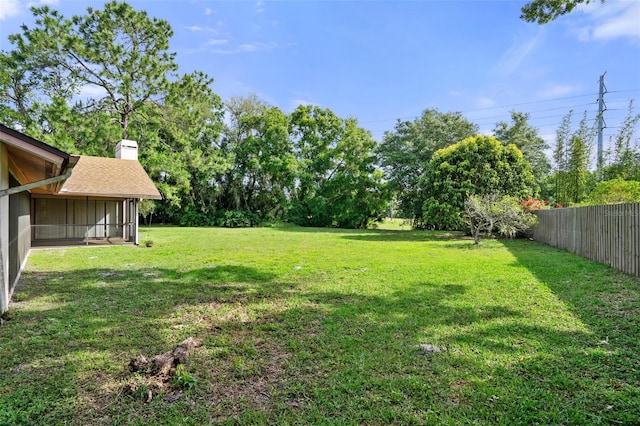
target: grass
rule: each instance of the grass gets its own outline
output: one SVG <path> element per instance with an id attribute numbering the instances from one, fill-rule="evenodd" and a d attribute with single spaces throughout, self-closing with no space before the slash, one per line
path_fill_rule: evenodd
<path id="1" fill-rule="evenodd" d="M 458 235 L 400 230 L 354 231 L 284 227 L 249 229 L 202 229 L 153 227 L 148 233 L 154 247 L 71 248 L 33 251 L 0 334 L 0 424 L 114 424 L 422 424 L 636 424 L 640 418 L 640 280 L 573 255 L 530 241 L 486 241 L 478 247 Z M 202 341 L 181 373 L 190 386 L 169 386 L 149 402 L 142 380 L 127 371 L 128 360 L 140 353 L 150 356 L 167 351 L 190 335 Z M 440 353 L 426 354 L 416 348 L 422 342 L 447 348 Z M 125 384 L 140 380 L 141 392 L 127 392 Z M 163 396 L 185 394 L 174 402 L 164 401 Z"/>

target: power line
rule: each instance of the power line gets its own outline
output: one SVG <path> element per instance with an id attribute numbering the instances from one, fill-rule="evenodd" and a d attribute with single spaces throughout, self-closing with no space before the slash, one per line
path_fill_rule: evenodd
<path id="1" fill-rule="evenodd" d="M 564 100 L 584 97 L 598 95 L 597 94 L 590 94 L 580 95 L 550 99 L 524 102 L 499 106 L 488 107 L 469 110 L 461 111 L 462 113 L 479 111 L 486 110 L 504 108 L 533 104 L 548 102 L 554 102 L 560 100 Z"/>
<path id="2" fill-rule="evenodd" d="M 536 104 L 588 97 L 593 96 L 597 97 L 599 93 L 590 93 L 579 95 L 554 98 L 532 101 L 494 106 L 457 111 L 456 112 L 463 114 L 475 112 L 487 111 L 518 106 Z M 359 121 L 359 124 L 366 124 L 400 120 L 408 120 L 417 118 L 420 114 L 410 117 L 406 116 L 373 120 Z M 572 109 L 578 107 L 597 104 L 598 100 L 597 99 L 593 102 L 571 105 L 538 110 L 531 112 L 541 112 L 562 109 Z M 619 93 L 640 92 L 640 89 L 630 89 L 626 90 L 610 91 L 606 93 Z M 611 103 L 627 101 L 623 99 L 608 101 Z M 483 117 L 479 119 L 484 119 L 489 117 Z"/>

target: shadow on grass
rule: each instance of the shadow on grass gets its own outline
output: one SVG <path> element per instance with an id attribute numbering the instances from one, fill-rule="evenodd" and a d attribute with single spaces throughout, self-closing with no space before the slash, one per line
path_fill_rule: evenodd
<path id="1" fill-rule="evenodd" d="M 207 303 L 220 307 L 237 305 L 282 296 L 282 292 L 290 286 L 273 282 L 274 275 L 249 267 L 229 265 L 187 271 L 153 268 L 138 270 L 86 269 L 69 272 L 24 272 L 8 312 L 8 319 L 0 328 L 2 347 L 0 363 L 4 383 L 0 387 L 0 424 L 59 424 L 69 422 L 76 424 L 93 423 L 91 419 L 78 420 L 81 416 L 82 398 L 100 399 L 97 386 L 122 376 L 131 357 L 139 353 L 151 356 L 166 352 L 186 338 L 199 332 L 198 326 L 176 327 L 176 309 Z"/>
<path id="2" fill-rule="evenodd" d="M 329 228 L 304 227 L 284 225 L 281 225 L 270 228 L 279 231 L 295 233 L 306 233 L 315 234 L 322 233 L 339 234 L 341 238 L 350 240 L 361 241 L 386 241 L 390 242 L 407 241 L 438 241 L 458 239 L 464 237 L 464 233 L 459 232 L 439 231 L 405 230 L 371 229 L 351 229 Z"/>
<path id="3" fill-rule="evenodd" d="M 432 231 L 425 231 L 381 230 L 363 230 L 358 234 L 354 235 L 346 234 L 341 238 L 358 241 L 370 241 L 393 242 L 413 242 L 436 241 L 440 241 L 457 240 L 463 237 L 463 233 Z"/>
<path id="4" fill-rule="evenodd" d="M 415 278 L 413 283 L 390 293 L 309 290 L 309 286 L 289 282 L 261 269 L 235 265 L 185 270 L 153 268 L 140 270 L 90 269 L 66 273 L 26 272 L 11 312 L 14 318 L 0 329 L 3 345 L 0 370 L 8 372 L 5 391 L 0 389 L 0 423 L 78 424 L 105 417 L 104 423 L 180 423 L 175 419 L 188 417 L 197 425 L 220 421 L 243 423 L 332 423 L 430 424 L 445 423 L 559 424 L 567 417 L 587 424 L 595 412 L 605 420 L 623 421 L 639 412 L 611 389 L 619 382 L 624 395 L 633 395 L 638 379 L 626 348 L 614 342 L 612 357 L 596 346 L 590 333 L 563 331 L 560 323 L 555 327 L 531 324 L 523 308 L 503 298 L 475 304 L 468 299 L 469 287 L 456 282 L 436 283 Z M 192 334 L 204 343 L 188 367 L 201 381 L 189 398 L 192 404 L 170 406 L 159 399 L 147 404 L 111 393 L 93 406 L 82 405 L 87 398 L 99 401 L 100 383 L 119 378 L 132 355 L 142 352 L 147 355 L 162 353 Z M 534 243 L 504 242 L 516 258 L 576 311 L 590 327 L 600 332 L 611 326 L 622 327 L 621 321 L 591 317 L 579 296 L 567 289 L 560 271 L 575 273 L 575 280 L 585 280 L 605 271 L 601 268 L 579 273 L 586 266 L 565 266 L 576 259 L 558 255 Z M 408 231 L 366 231 L 376 241 L 413 241 L 398 238 Z M 422 342 L 449 347 L 441 356 L 427 356 L 415 348 Z M 598 413 L 614 402 L 616 409 Z M 342 238 L 362 236 L 343 233 Z M 629 339 L 637 338 L 637 329 Z"/>
<path id="5" fill-rule="evenodd" d="M 460 327 L 494 318 L 518 317 L 518 312 L 503 306 L 452 307 L 445 303 L 466 292 L 466 287 L 454 283 L 442 285 L 420 282 L 406 289 L 386 296 L 306 291 L 255 268 L 229 265 L 186 271 L 152 268 L 140 270 L 90 269 L 68 272 L 25 272 L 11 309 L 11 319 L 2 327 L 3 355 L 0 359 L 0 369 L 6 372 L 4 388 L 0 394 L 0 424 L 81 424 L 97 417 L 129 419 L 141 408 L 138 402 L 107 394 L 99 387 L 123 377 L 129 359 L 140 352 L 149 356 L 165 352 L 187 337 L 196 336 L 215 357 L 200 359 L 200 377 L 210 378 L 194 398 L 199 402 L 203 420 L 219 417 L 223 419 L 262 409 L 266 383 L 276 387 L 278 397 L 269 407 L 298 401 L 322 411 L 321 400 L 332 400 L 329 417 L 364 420 L 384 407 L 367 398 L 374 395 L 381 397 L 387 391 L 384 386 L 372 391 L 366 381 L 356 380 L 354 374 L 390 384 L 407 376 L 402 370 L 415 363 L 415 346 L 423 336 L 423 330 L 439 324 Z M 343 413 L 343 399 L 350 394 L 358 395 L 352 408 Z M 430 393 L 417 397 L 416 405 L 426 403 L 434 396 Z M 149 418 L 157 420 L 164 407 L 161 402 L 154 403 L 159 410 Z M 208 404 L 213 394 L 220 398 L 220 406 Z M 93 407 L 82 405 L 83 397 L 96 401 Z M 314 383 L 313 390 L 299 390 L 309 383 Z M 397 412 L 407 420 L 413 415 Z"/>
<path id="6" fill-rule="evenodd" d="M 577 388 L 583 388 L 585 393 L 590 392 L 592 405 L 584 408 L 582 413 L 573 413 L 582 423 L 592 423 L 597 416 L 602 423 L 635 424 L 640 418 L 640 376 L 638 368 L 640 361 L 640 279 L 625 274 L 608 266 L 594 262 L 571 253 L 530 240 L 503 240 L 502 243 L 516 259 L 518 266 L 523 266 L 556 296 L 572 314 L 584 324 L 590 333 L 583 336 L 567 336 L 567 341 L 575 343 L 557 358 L 558 376 L 562 378 L 575 377 Z M 517 374 L 529 374 L 537 369 L 539 364 L 531 360 L 531 365 L 523 364 L 517 370 Z M 546 382 L 554 378 L 544 378 Z"/>
<path id="7" fill-rule="evenodd" d="M 531 240 L 503 240 L 502 244 L 510 251 L 517 260 L 518 265 L 523 266 L 554 293 L 596 336 L 609 337 L 609 343 L 621 349 L 633 350 L 640 354 L 640 279 L 623 273 L 606 265 L 597 263 L 566 251 L 560 250 Z"/>

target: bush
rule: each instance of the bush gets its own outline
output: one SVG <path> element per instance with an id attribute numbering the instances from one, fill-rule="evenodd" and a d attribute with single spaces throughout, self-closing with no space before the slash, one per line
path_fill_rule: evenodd
<path id="1" fill-rule="evenodd" d="M 629 181 L 619 178 L 598 183 L 589 196 L 588 203 L 593 205 L 612 204 L 625 203 L 640 202 L 640 182 L 634 181 Z"/>
<path id="2" fill-rule="evenodd" d="M 258 215 L 252 212 L 243 210 L 230 210 L 228 211 L 224 211 L 221 215 L 216 218 L 216 225 L 224 227 L 233 228 L 252 227 L 257 225 L 260 221 Z"/>
<path id="3" fill-rule="evenodd" d="M 206 214 L 196 210 L 193 208 L 189 208 L 183 214 L 179 216 L 178 225 L 185 227 L 195 227 L 210 226 L 214 225 L 214 218 L 213 218 Z"/>
<path id="4" fill-rule="evenodd" d="M 329 211 L 329 207 L 325 198 L 317 195 L 300 201 L 296 200 L 292 201 L 291 206 L 285 218 L 290 222 L 300 226 L 321 227 L 330 227 L 333 223 L 333 219 Z"/>
<path id="5" fill-rule="evenodd" d="M 522 198 L 534 194 L 535 181 L 530 164 L 515 145 L 504 145 L 494 137 L 479 135 L 441 149 L 435 152 L 424 174 L 420 179 L 421 194 L 423 198 L 420 225 L 427 228 L 455 230 L 464 228 L 464 223 L 461 219 L 461 214 L 465 209 L 465 202 L 471 195 L 489 196 L 493 197 L 497 194 L 516 196 Z"/>
<path id="6" fill-rule="evenodd" d="M 467 198 L 465 203 L 464 220 L 468 226 L 474 239 L 475 244 L 479 243 L 480 234 L 483 232 L 490 234 L 496 229 L 502 237 L 514 238 L 518 232 L 526 231 L 536 224 L 538 218 L 533 214 L 528 212 L 516 198 L 508 196 L 500 197 L 493 195 L 480 196 L 474 195 Z"/>

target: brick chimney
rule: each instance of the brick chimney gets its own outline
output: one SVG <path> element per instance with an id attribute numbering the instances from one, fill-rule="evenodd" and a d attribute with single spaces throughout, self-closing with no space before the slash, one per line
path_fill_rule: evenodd
<path id="1" fill-rule="evenodd" d="M 115 157 L 119 159 L 134 160 L 138 161 L 138 146 L 136 141 L 129 140 L 123 139 L 116 145 L 116 150 Z"/>

